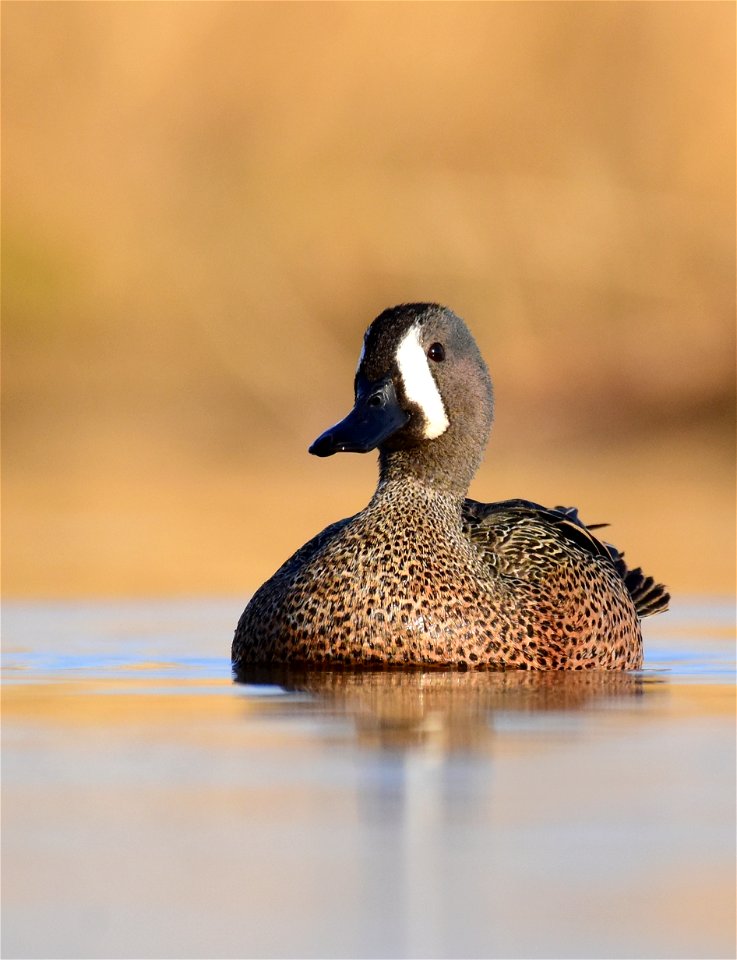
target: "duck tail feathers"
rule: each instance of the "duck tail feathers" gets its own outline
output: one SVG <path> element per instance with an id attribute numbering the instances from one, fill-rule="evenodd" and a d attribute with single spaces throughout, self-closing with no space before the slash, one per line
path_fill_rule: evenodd
<path id="1" fill-rule="evenodd" d="M 645 575 L 640 567 L 629 569 L 624 560 L 624 555 L 618 552 L 613 558 L 615 565 L 626 586 L 635 606 L 638 616 L 642 618 L 667 611 L 670 600 L 670 595 L 665 586 L 654 581 L 653 577 Z"/>

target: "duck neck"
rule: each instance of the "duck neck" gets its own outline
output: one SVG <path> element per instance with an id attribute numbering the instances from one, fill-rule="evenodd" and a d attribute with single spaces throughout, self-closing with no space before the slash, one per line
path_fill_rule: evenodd
<path id="1" fill-rule="evenodd" d="M 436 489 L 412 476 L 406 475 L 380 479 L 368 508 L 369 512 L 376 511 L 382 520 L 383 529 L 389 530 L 400 529 L 406 534 L 410 532 L 416 545 L 421 542 L 437 544 L 439 539 L 457 539 L 461 537 L 462 523 L 462 499 Z"/>
<path id="2" fill-rule="evenodd" d="M 429 464 L 421 449 L 392 450 L 381 450 L 379 460 L 379 479 L 376 496 L 383 496 L 389 493 L 393 498 L 400 489 L 415 500 L 421 500 L 435 504 L 451 517 L 460 522 L 461 509 L 470 481 L 456 475 L 453 471 L 440 468 L 435 464 Z"/>

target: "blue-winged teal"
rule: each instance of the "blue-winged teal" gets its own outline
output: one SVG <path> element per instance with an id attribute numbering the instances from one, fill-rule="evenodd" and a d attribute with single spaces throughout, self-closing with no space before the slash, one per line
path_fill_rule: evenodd
<path id="1" fill-rule="evenodd" d="M 316 439 L 309 452 L 322 457 L 343 451 L 365 452 L 379 448 L 379 486 L 366 508 L 353 517 L 333 523 L 295 553 L 254 595 L 238 623 L 232 649 L 233 665 L 273 663 L 369 664 L 538 669 L 639 668 L 643 661 L 639 618 L 666 609 L 669 598 L 664 588 L 638 570 L 628 570 L 618 550 L 596 539 L 571 507 L 548 509 L 522 499 L 484 505 L 465 497 L 482 457 L 492 423 L 493 395 L 488 370 L 467 327 L 453 312 L 435 304 L 407 304 L 384 311 L 368 328 L 355 376 L 355 406 L 346 418 Z"/>

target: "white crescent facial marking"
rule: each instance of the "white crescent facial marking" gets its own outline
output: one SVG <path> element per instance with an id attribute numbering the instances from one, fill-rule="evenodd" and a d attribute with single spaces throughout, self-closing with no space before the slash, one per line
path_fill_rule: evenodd
<path id="1" fill-rule="evenodd" d="M 365 356 L 366 346 L 366 342 L 364 338 L 361 351 L 356 368 L 356 375 L 359 372 Z"/>
<path id="2" fill-rule="evenodd" d="M 425 419 L 424 437 L 428 439 L 435 439 L 447 430 L 449 423 L 442 398 L 432 375 L 425 352 L 420 342 L 418 326 L 412 326 L 401 341 L 397 350 L 396 358 L 406 397 L 420 408 Z"/>

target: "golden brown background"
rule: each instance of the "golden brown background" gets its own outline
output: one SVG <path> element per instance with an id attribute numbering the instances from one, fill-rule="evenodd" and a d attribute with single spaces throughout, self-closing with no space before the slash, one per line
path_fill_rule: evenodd
<path id="1" fill-rule="evenodd" d="M 3 3 L 3 589 L 14 596 L 250 592 L 298 545 L 328 522 L 360 508 L 374 487 L 373 457 L 310 458 L 305 449 L 320 431 L 347 412 L 362 330 L 377 312 L 395 302 L 419 299 L 446 302 L 469 321 L 489 363 L 497 391 L 497 422 L 486 462 L 471 491 L 479 500 L 521 496 L 547 503 L 576 503 L 589 521 L 611 520 L 613 541 L 676 591 L 722 592 L 734 588 L 735 6 L 731 3 Z"/>

